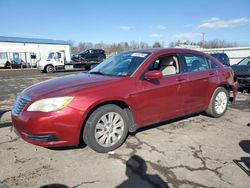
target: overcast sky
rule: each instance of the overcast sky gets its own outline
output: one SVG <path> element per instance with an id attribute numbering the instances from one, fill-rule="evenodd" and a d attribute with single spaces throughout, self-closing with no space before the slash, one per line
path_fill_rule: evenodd
<path id="1" fill-rule="evenodd" d="M 163 41 L 167 44 L 172 41 L 183 40 L 199 41 L 203 38 L 201 32 L 205 32 L 205 40 L 221 39 L 231 42 L 236 42 L 242 45 L 250 45 L 250 0 L 210 0 L 208 1 L 196 0 L 122 0 L 33 0 L 0 0 L 0 18 L 1 22 L 0 31 L 0 36 L 7 36 L 72 40 L 76 44 L 79 42 L 91 42 L 96 43 L 100 42 L 109 43 L 117 42 L 144 41 L 151 44 L 156 41 Z"/>

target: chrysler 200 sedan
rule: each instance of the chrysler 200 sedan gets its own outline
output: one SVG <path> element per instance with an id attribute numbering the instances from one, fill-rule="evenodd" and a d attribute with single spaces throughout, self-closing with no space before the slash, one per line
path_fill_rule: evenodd
<path id="1" fill-rule="evenodd" d="M 32 86 L 22 91 L 15 101 L 12 111 L 12 119 L 14 127 L 14 131 L 21 137 L 28 142 L 39 146 L 50 147 L 77 145 L 83 140 L 89 147 L 98 152 L 107 152 L 118 148 L 126 139 L 128 132 L 134 132 L 138 129 L 159 122 L 194 113 L 205 112 L 210 116 L 215 117 L 220 117 L 226 112 L 230 95 L 230 91 L 235 91 L 234 74 L 231 68 L 223 66 L 218 60 L 206 54 L 196 51 L 184 49 L 144 49 L 139 50 L 123 52 L 107 59 L 90 71 L 86 73 L 81 73 L 43 82 Z"/>

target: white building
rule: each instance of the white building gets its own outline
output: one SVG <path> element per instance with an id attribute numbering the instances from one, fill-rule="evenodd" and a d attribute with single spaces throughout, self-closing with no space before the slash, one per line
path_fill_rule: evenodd
<path id="1" fill-rule="evenodd" d="M 180 45 L 175 47 L 180 48 L 187 48 L 200 51 L 207 53 L 226 53 L 228 56 L 230 61 L 230 65 L 233 65 L 237 63 L 244 58 L 250 56 L 250 46 L 243 47 L 239 47 L 223 48 L 209 48 L 211 49 L 200 48 L 200 47 L 196 45 L 197 46 L 191 45 Z"/>
<path id="2" fill-rule="evenodd" d="M 65 52 L 66 60 L 70 62 L 70 46 L 68 42 L 66 41 L 60 40 L 44 39 L 24 38 L 12 37 L 8 37 L 0 36 L 0 67 L 2 67 L 6 66 L 6 63 L 9 62 L 13 63 L 17 65 L 21 63 L 21 62 L 28 65 L 32 65 L 34 66 L 37 60 L 41 59 L 45 59 L 47 58 L 49 53 L 52 52 L 64 51 Z"/>

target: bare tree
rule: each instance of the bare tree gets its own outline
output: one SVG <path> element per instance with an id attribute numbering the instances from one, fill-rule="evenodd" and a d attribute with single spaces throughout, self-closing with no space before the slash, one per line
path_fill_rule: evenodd
<path id="1" fill-rule="evenodd" d="M 139 43 L 135 41 L 131 41 L 130 44 L 130 49 L 138 49 L 139 47 Z"/>
<path id="2" fill-rule="evenodd" d="M 229 41 L 214 39 L 216 40 L 206 41 L 203 45 L 203 42 L 202 41 L 198 42 L 187 41 L 183 42 L 177 41 L 178 42 L 173 42 L 169 43 L 169 47 L 174 47 L 182 45 L 186 45 L 199 46 L 205 48 L 218 48 L 233 47 L 238 46 L 238 44 L 234 42 L 227 42 Z"/>
<path id="3" fill-rule="evenodd" d="M 71 53 L 74 54 L 78 54 L 79 53 L 79 49 L 78 46 L 71 46 Z"/>
<path id="4" fill-rule="evenodd" d="M 77 54 L 87 49 L 92 48 L 98 48 L 103 49 L 105 50 L 107 54 L 112 54 L 123 51 L 137 49 L 142 48 L 151 48 L 149 47 L 158 48 L 166 46 L 163 40 L 160 44 L 160 42 L 155 42 L 152 46 L 145 42 L 141 41 L 142 42 L 131 41 L 130 43 L 126 42 L 122 42 L 109 44 L 106 44 L 102 42 L 94 44 L 90 42 L 81 42 L 77 45 L 73 45 L 73 41 L 68 41 L 71 46 L 71 53 L 73 54 Z M 229 47 L 233 47 L 238 46 L 238 44 L 234 42 L 229 42 L 224 40 L 220 40 L 214 39 L 216 40 L 206 41 L 203 45 L 202 41 L 198 42 L 189 41 L 181 42 L 180 40 L 171 42 L 169 43 L 169 47 L 174 47 L 183 45 L 187 45 L 198 46 L 206 48 L 216 48 Z"/>
<path id="5" fill-rule="evenodd" d="M 207 48 L 218 48 L 233 47 L 237 46 L 239 45 L 235 42 L 227 42 L 229 41 L 215 39 L 215 40 L 205 42 L 204 47 Z"/>

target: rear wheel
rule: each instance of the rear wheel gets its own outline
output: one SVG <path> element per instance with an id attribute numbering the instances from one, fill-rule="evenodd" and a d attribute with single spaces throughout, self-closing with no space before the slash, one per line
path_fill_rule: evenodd
<path id="1" fill-rule="evenodd" d="M 90 64 L 86 64 L 85 66 L 85 70 L 89 71 L 90 69 L 91 71 L 91 65 Z"/>
<path id="2" fill-rule="evenodd" d="M 85 125 L 83 136 L 84 141 L 89 147 L 98 152 L 103 153 L 108 152 L 114 150 L 119 147 L 123 143 L 126 138 L 128 133 L 128 129 L 129 121 L 127 115 L 124 110 L 117 106 L 112 104 L 108 104 L 100 107 L 93 112 L 88 119 Z"/>
<path id="3" fill-rule="evenodd" d="M 229 91 L 222 87 L 218 87 L 214 92 L 211 99 L 210 98 L 210 103 L 206 112 L 209 116 L 216 117 L 221 117 L 226 111 L 228 106 L 229 96 Z"/>

